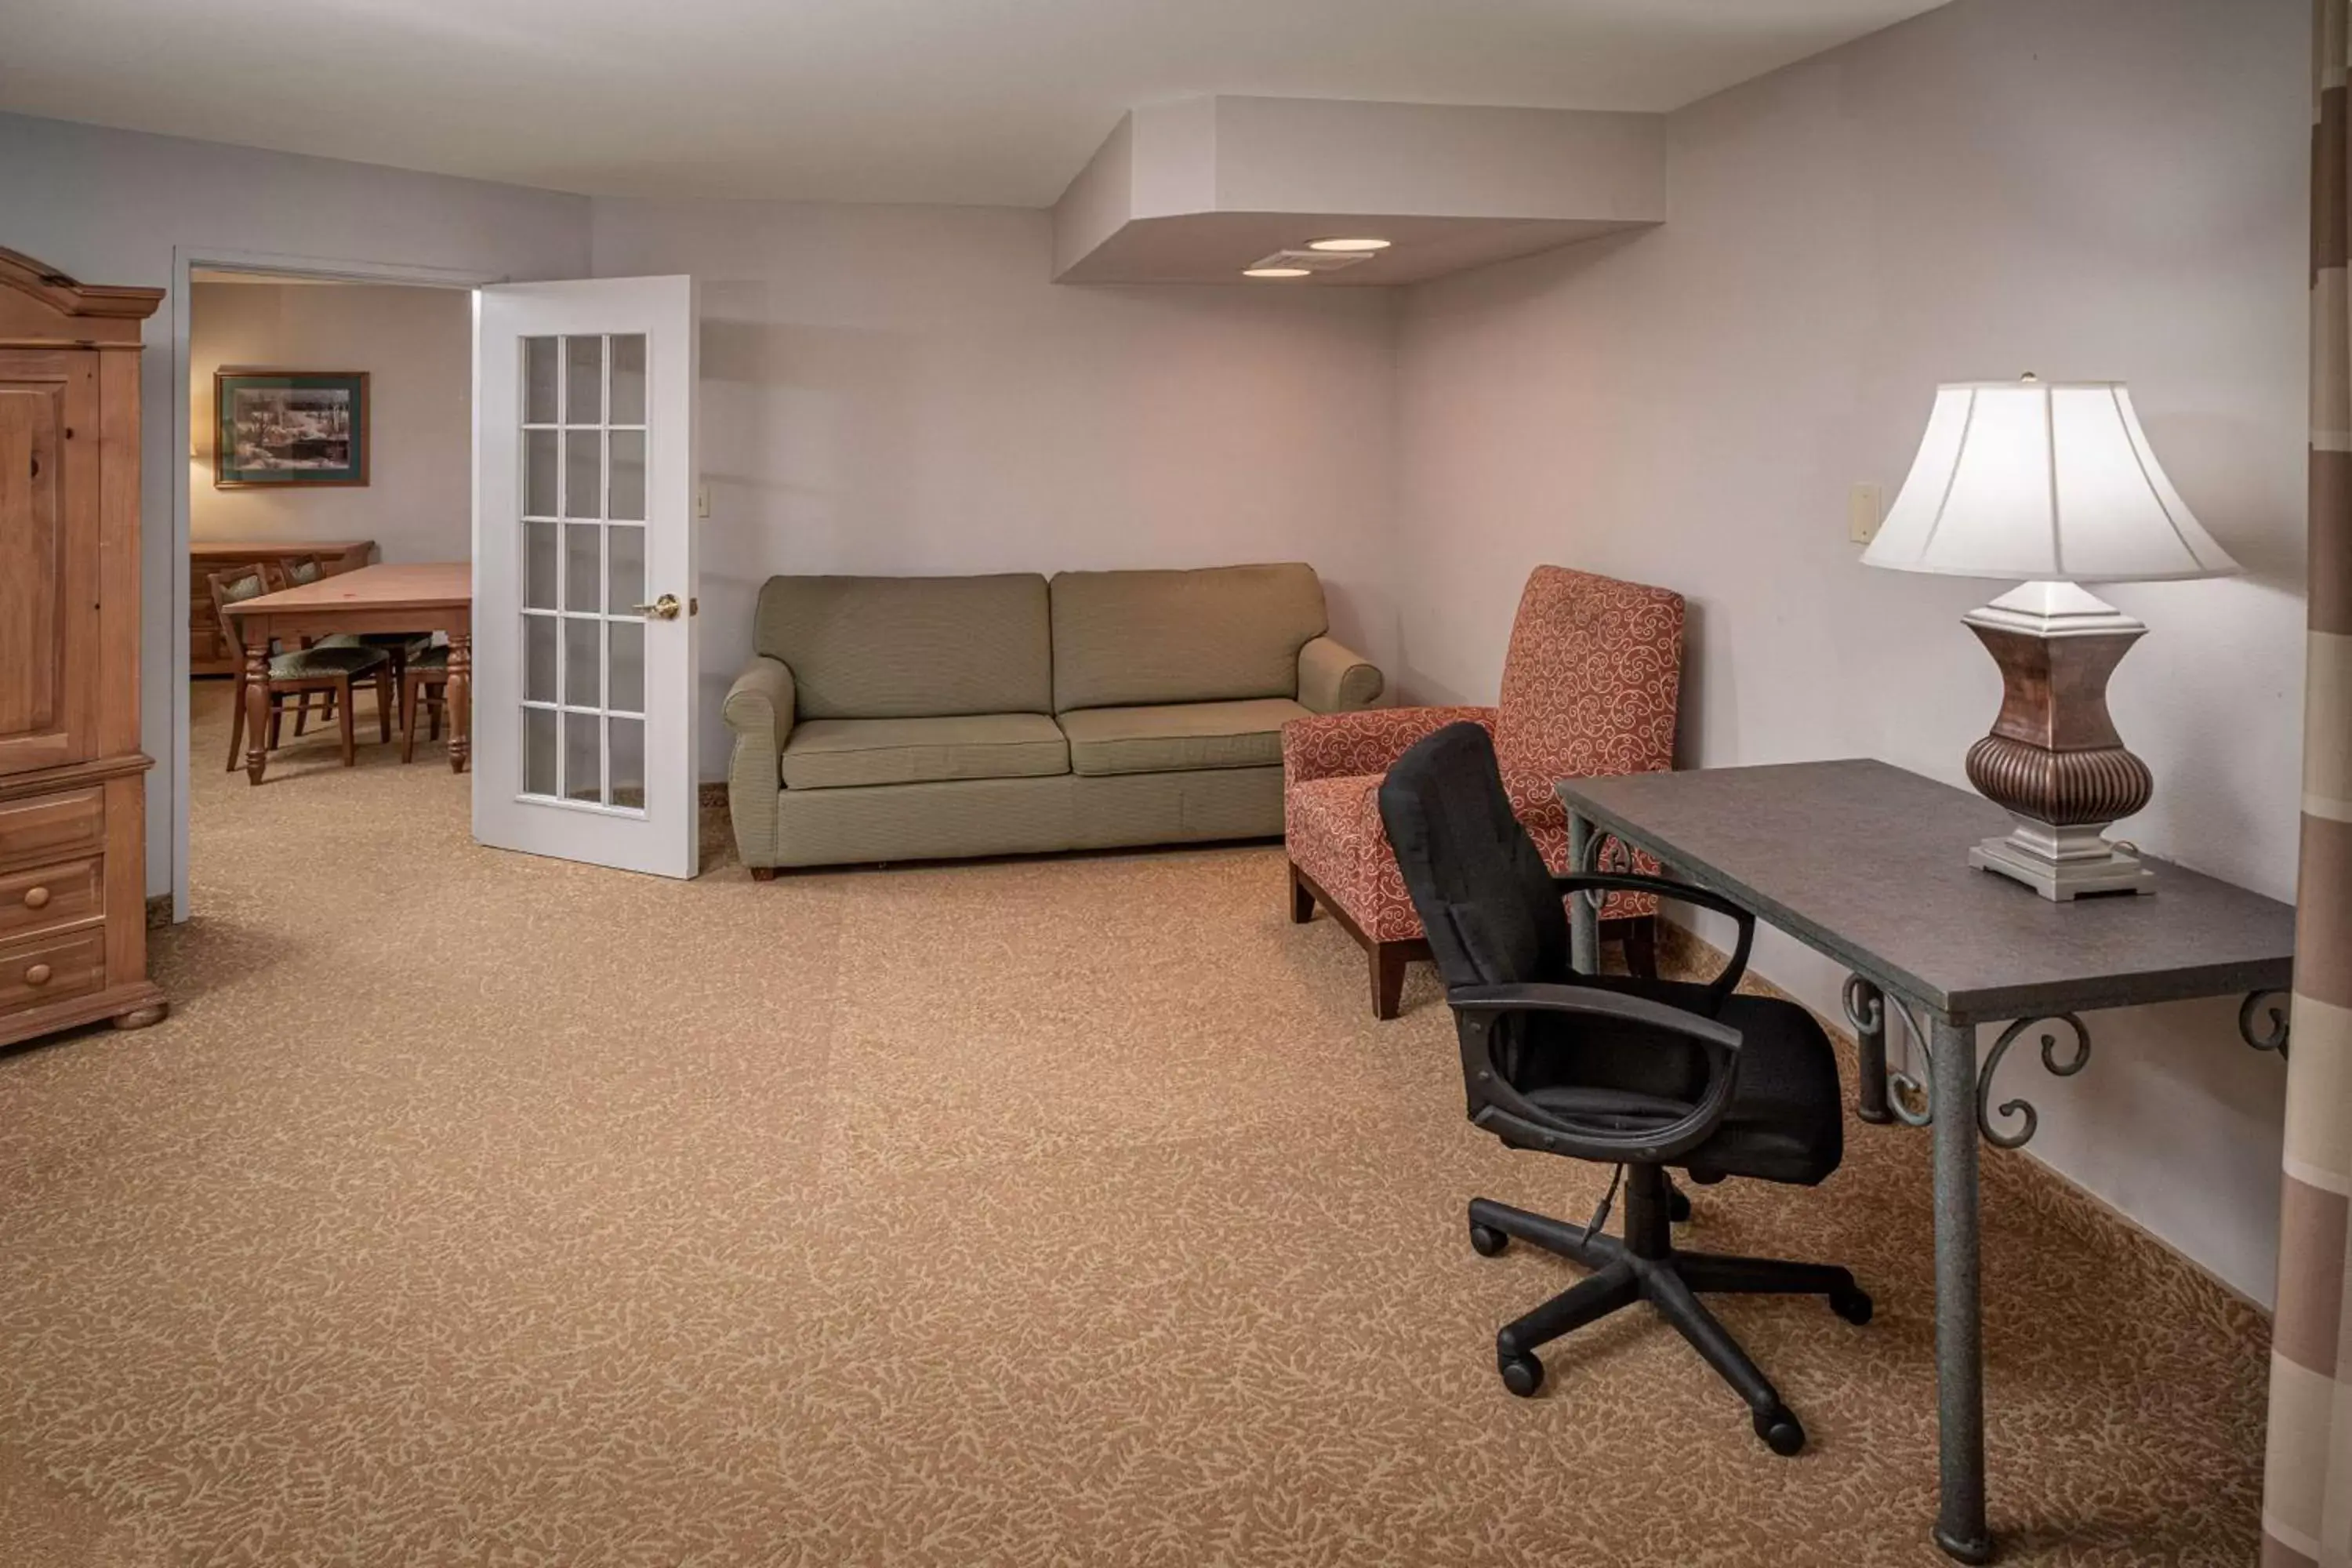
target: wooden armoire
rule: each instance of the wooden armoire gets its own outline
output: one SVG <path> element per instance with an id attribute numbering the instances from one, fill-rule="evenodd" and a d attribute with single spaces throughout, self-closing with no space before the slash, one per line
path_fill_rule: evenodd
<path id="1" fill-rule="evenodd" d="M 164 1016 L 164 996 L 146 977 L 144 777 L 152 761 L 140 751 L 141 550 L 140 357 L 142 322 L 162 302 L 161 289 L 85 286 L 18 253 L 0 248 L 0 1045 L 109 1017 L 120 1027 L 139 1027 Z"/>

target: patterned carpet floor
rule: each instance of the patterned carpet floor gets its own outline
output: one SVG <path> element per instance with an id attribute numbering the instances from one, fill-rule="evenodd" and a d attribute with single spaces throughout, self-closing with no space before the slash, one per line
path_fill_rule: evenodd
<path id="1" fill-rule="evenodd" d="M 1450 1026 L 1429 975 L 1416 971 L 1400 1022 L 1370 1019 L 1360 954 L 1334 923 L 1286 924 L 1280 850 L 1260 847 L 747 879 L 710 823 L 709 870 L 686 885 L 475 848 L 467 837 L 467 789 L 433 746 L 407 768 L 379 745 L 347 773 L 323 737 L 292 743 L 260 789 L 220 771 L 225 690 L 198 691 L 193 921 L 157 941 L 173 1016 L 145 1033 L 88 1032 L 0 1057 L 0 1563 L 17 1568 L 367 1564 L 578 1568 L 823 1565 L 1930 1564 L 1935 1467 L 1928 1143 L 1923 1132 L 1851 1123 L 1845 1168 L 1814 1192 L 1737 1183 L 1700 1191 L 1690 1246 L 1845 1261 L 1877 1298 L 1877 1321 L 1856 1330 L 1813 1300 L 1726 1300 L 1719 1310 L 1807 1423 L 1812 1447 L 1792 1462 L 1759 1445 L 1738 1402 L 1662 1322 L 1627 1312 L 1552 1347 L 1545 1394 L 1516 1401 L 1493 1373 L 1493 1330 L 1573 1277 L 1543 1255 L 1475 1256 L 1461 1209 L 1476 1194 L 1580 1218 L 1607 1173 L 1503 1149 L 1465 1124 Z M 2267 1326 L 2260 1315 L 2021 1156 L 1987 1152 L 1986 1294 L 1992 1518 L 2012 1563 L 2246 1563 L 2255 1549 Z"/>

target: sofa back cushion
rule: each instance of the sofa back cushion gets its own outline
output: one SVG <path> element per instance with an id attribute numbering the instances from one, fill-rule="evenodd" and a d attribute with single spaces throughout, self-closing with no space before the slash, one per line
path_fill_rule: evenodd
<path id="1" fill-rule="evenodd" d="M 904 718 L 1052 710 L 1053 679 L 1046 582 L 1040 574 L 1016 574 L 949 577 L 776 576 L 761 588 L 755 626 L 755 652 L 782 660 L 793 670 L 797 714 L 805 719 Z"/>
<path id="2" fill-rule="evenodd" d="M 1051 582 L 1055 710 L 1297 696 L 1298 649 L 1328 628 L 1322 589 L 1311 566 L 1292 563 L 1200 569 L 1062 573 Z"/>

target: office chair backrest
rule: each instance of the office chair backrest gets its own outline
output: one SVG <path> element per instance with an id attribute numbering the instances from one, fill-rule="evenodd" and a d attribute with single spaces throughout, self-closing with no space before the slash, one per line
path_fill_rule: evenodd
<path id="1" fill-rule="evenodd" d="M 1391 769 L 1378 794 L 1382 819 L 1442 977 L 1448 987 L 1563 979 L 1569 975 L 1569 931 L 1563 905 L 1545 861 L 1512 808 L 1487 731 L 1476 723 L 1460 722 L 1440 729 L 1411 747 Z"/>
<path id="2" fill-rule="evenodd" d="M 1408 750 L 1392 766 L 1379 793 L 1381 813 L 1437 965 L 1447 986 L 1579 983 L 1570 965 L 1568 922 L 1561 892 L 1507 797 L 1491 738 L 1481 725 L 1465 722 L 1442 728 Z M 1476 1073 L 1487 1060 L 1520 1090 L 1573 1086 L 1607 1096 L 1638 1095 L 1650 1106 L 1695 1104 L 1709 1077 L 1704 1054 L 1690 1043 L 1645 1025 L 1598 1016 L 1506 1018 L 1489 1049 L 1474 1037 L 1477 1025 L 1456 1011 L 1473 1117 L 1488 1096 Z M 1520 1045 L 1538 1034 L 1548 1042 L 1539 1060 L 1521 1058 Z"/>

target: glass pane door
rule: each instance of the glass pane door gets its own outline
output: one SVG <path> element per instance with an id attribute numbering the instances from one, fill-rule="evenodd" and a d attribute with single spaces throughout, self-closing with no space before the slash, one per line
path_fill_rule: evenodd
<path id="1" fill-rule="evenodd" d="M 672 275 L 488 285 L 476 293 L 474 595 L 471 609 L 474 837 L 487 846 L 670 877 L 693 877 L 699 864 L 695 504 L 695 400 L 698 314 L 693 279 Z"/>
<path id="2" fill-rule="evenodd" d="M 643 333 L 582 333 L 521 338 L 520 595 L 522 674 L 519 713 L 522 794 L 541 802 L 636 816 L 646 809 L 646 651 L 647 405 L 646 394 L 646 339 Z"/>

